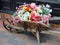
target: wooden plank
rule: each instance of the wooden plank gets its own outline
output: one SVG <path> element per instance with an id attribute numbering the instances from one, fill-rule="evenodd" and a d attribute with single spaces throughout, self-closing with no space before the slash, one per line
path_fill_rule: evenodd
<path id="1" fill-rule="evenodd" d="M 50 30 L 48 31 L 41 31 L 40 33 L 50 34 L 55 35 L 60 35 L 60 32 L 58 31 L 54 31 Z"/>
<path id="2" fill-rule="evenodd" d="M 60 29 L 60 24 L 58 24 L 50 23 L 50 26 L 57 29 Z"/>
<path id="3" fill-rule="evenodd" d="M 36 37 L 39 44 L 40 42 L 40 37 L 38 29 L 36 32 Z"/>

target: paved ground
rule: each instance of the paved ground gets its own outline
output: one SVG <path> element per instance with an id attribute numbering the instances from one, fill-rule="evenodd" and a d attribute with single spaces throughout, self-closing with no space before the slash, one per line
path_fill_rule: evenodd
<path id="1" fill-rule="evenodd" d="M 2 23 L 0 20 L 0 45 L 36 45 L 40 45 L 40 44 L 38 44 L 36 38 L 30 33 L 23 32 L 16 34 L 18 33 L 11 33 L 7 31 L 7 30 L 3 28 Z M 56 35 L 52 35 L 48 34 L 50 35 L 46 34 L 41 34 L 41 44 L 42 45 L 60 45 L 60 38 L 58 37 L 56 36 L 58 35 L 54 36 Z"/>

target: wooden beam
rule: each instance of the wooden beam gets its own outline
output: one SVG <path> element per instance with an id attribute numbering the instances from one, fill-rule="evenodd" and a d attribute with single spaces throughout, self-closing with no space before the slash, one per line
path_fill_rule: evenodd
<path id="1" fill-rule="evenodd" d="M 40 33 L 50 34 L 55 35 L 60 35 L 60 32 L 59 31 L 55 31 L 49 30 L 51 31 L 41 31 Z"/>

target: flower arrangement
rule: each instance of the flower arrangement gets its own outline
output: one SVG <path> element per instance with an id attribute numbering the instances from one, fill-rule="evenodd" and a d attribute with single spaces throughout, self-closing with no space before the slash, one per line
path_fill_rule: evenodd
<path id="1" fill-rule="evenodd" d="M 27 4 L 21 5 L 15 9 L 17 9 L 17 10 L 13 15 L 13 23 L 18 23 L 20 21 L 26 21 L 37 22 L 41 22 L 45 23 L 50 19 L 51 15 L 50 13 L 52 12 L 52 9 L 50 9 L 50 5 L 47 4 L 46 6 L 42 4 L 43 5 L 37 5 L 34 3 L 30 3 L 32 4 Z"/>

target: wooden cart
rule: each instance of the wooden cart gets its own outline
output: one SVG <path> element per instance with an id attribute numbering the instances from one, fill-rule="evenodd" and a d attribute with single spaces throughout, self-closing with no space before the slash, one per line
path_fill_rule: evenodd
<path id="1" fill-rule="evenodd" d="M 21 21 L 16 24 L 13 24 L 12 22 L 12 18 L 10 14 L 8 14 L 2 13 L 1 16 L 3 21 L 3 25 L 5 28 L 6 29 L 10 32 L 17 32 L 17 33 L 21 31 L 21 30 L 26 31 L 28 31 L 32 33 L 36 36 L 38 42 L 40 42 L 40 33 L 42 30 L 46 31 L 47 30 L 49 26 L 45 24 L 39 23 L 41 22 L 35 23 L 33 22 Z"/>

